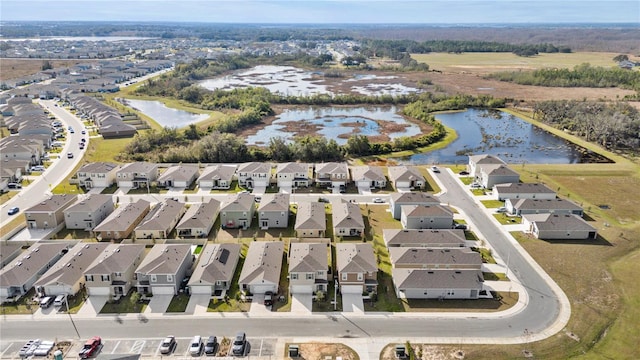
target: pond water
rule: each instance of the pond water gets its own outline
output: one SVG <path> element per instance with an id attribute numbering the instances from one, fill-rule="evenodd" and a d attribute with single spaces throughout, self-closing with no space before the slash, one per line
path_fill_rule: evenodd
<path id="1" fill-rule="evenodd" d="M 420 128 L 415 124 L 409 122 L 399 115 L 395 106 L 344 107 L 318 107 L 311 106 L 304 108 L 286 109 L 269 125 L 259 130 L 256 134 L 247 137 L 246 143 L 250 145 L 263 145 L 268 144 L 268 139 L 272 137 L 281 137 L 290 143 L 296 135 L 296 129 L 315 129 L 316 133 L 330 139 L 334 139 L 340 145 L 346 144 L 348 137 L 353 134 L 372 136 L 380 136 L 381 126 L 392 125 L 399 131 L 389 132 L 385 131 L 386 135 L 392 139 L 402 136 L 412 136 L 420 134 Z"/>
<path id="2" fill-rule="evenodd" d="M 466 111 L 460 112 L 437 114 L 436 118 L 448 127 L 453 128 L 458 134 L 458 138 L 445 148 L 430 152 L 413 155 L 409 157 L 402 158 L 400 162 L 410 164 L 432 164 L 439 163 L 452 164 L 468 163 L 468 155 L 483 154 L 490 154 L 498 156 L 508 163 L 536 163 L 553 164 L 590 162 L 589 154 L 577 146 L 565 140 L 539 128 L 513 115 L 500 111 L 471 109 Z"/>
<path id="3" fill-rule="evenodd" d="M 153 119 L 163 127 L 172 127 L 181 128 L 207 119 L 210 116 L 206 114 L 198 114 L 189 112 L 182 110 L 167 107 L 164 103 L 158 101 L 154 101 L 131 99 L 123 99 L 122 101 L 128 106 L 138 110 Z"/>

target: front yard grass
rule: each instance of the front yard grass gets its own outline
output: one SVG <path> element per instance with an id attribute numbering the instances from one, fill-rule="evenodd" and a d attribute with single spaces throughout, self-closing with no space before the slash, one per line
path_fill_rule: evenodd
<path id="1" fill-rule="evenodd" d="M 513 306 L 518 302 L 519 294 L 516 292 L 498 292 L 494 299 L 475 299 L 463 300 L 449 299 L 445 300 L 427 299 L 403 299 L 402 302 L 406 312 L 467 312 L 471 311 L 476 312 L 495 312 L 505 310 Z"/>
<path id="2" fill-rule="evenodd" d="M 511 225 L 521 223 L 520 217 L 514 216 L 509 216 L 504 213 L 496 213 L 498 214 L 493 214 L 493 217 L 497 219 L 500 224 L 505 225 Z"/>
<path id="3" fill-rule="evenodd" d="M 489 281 L 508 281 L 508 278 L 507 278 L 505 273 L 504 273 L 503 273 L 483 272 L 483 274 L 484 280 Z"/>
<path id="4" fill-rule="evenodd" d="M 481 200 L 481 202 L 485 207 L 489 209 L 492 208 L 499 208 L 504 206 L 504 202 L 499 200 Z"/>
<path id="5" fill-rule="evenodd" d="M 10 191 L 0 194 L 0 205 L 5 203 L 15 196 L 19 194 L 18 193 L 17 191 Z"/>
<path id="6" fill-rule="evenodd" d="M 483 261 L 484 263 L 495 264 L 496 264 L 496 262 L 492 255 L 492 251 L 490 249 L 473 247 L 472 250 L 480 253 Z"/>
<path id="7" fill-rule="evenodd" d="M 143 313 L 147 306 L 147 302 L 143 302 L 137 301 L 138 296 L 134 296 L 135 291 L 130 291 L 127 295 L 123 297 L 116 301 L 110 301 L 106 303 L 103 307 L 100 312 L 102 314 L 111 314 L 134 313 Z"/>
<path id="8" fill-rule="evenodd" d="M 0 305 L 2 315 L 30 314 L 33 314 L 38 308 L 38 303 L 31 300 L 35 295 L 35 288 L 33 288 L 19 299 L 17 301 L 4 303 Z"/>
<path id="9" fill-rule="evenodd" d="M 166 311 L 166 312 L 171 313 L 181 312 L 185 312 L 190 298 L 190 296 L 186 294 L 182 293 L 174 296 L 173 297 Z"/>
<path id="10" fill-rule="evenodd" d="M 469 185 L 474 182 L 474 178 L 469 176 L 467 177 L 461 177 L 459 178 L 462 183 L 466 185 Z"/>

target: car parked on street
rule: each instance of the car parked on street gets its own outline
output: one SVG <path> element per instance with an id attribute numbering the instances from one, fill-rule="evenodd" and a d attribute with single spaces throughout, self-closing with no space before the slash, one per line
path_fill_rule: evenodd
<path id="1" fill-rule="evenodd" d="M 176 339 L 175 341 L 175 336 L 171 335 L 168 335 L 162 342 L 160 346 L 160 353 L 164 355 L 169 354 L 170 354 L 174 351 L 177 344 Z"/>
<path id="2" fill-rule="evenodd" d="M 67 152 L 67 158 L 70 159 L 74 157 L 73 153 L 69 152 L 68 154 Z"/>

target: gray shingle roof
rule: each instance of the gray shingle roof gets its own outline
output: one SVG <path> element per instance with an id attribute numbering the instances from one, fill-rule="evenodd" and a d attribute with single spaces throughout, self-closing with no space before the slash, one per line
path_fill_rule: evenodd
<path id="1" fill-rule="evenodd" d="M 390 166 L 388 168 L 389 178 L 394 182 L 403 181 L 420 180 L 425 181 L 424 177 L 416 167 L 410 166 Z"/>
<path id="2" fill-rule="evenodd" d="M 425 265 L 441 265 L 448 266 L 452 268 L 456 266 L 468 266 L 468 265 L 480 267 L 482 264 L 482 260 L 480 254 L 467 248 L 463 249 L 439 249 L 423 248 L 401 247 L 393 247 L 389 249 L 390 258 L 394 267 L 412 267 L 419 268 Z"/>
<path id="3" fill-rule="evenodd" d="M 224 243 L 222 244 L 207 244 L 199 256 L 198 264 L 196 266 L 188 284 L 189 286 L 193 285 L 208 284 L 214 285 L 218 281 L 225 281 L 229 282 L 232 280 L 240 255 L 241 244 Z"/>
<path id="4" fill-rule="evenodd" d="M 165 199 L 164 201 L 158 204 L 149 212 L 135 229 L 136 230 L 168 230 L 169 225 L 184 211 L 185 204 L 176 200 L 170 199 Z"/>
<path id="5" fill-rule="evenodd" d="M 55 212 L 70 205 L 74 201 L 78 198 L 76 194 L 56 194 L 24 211 L 27 212 Z"/>
<path id="6" fill-rule="evenodd" d="M 149 275 L 154 274 L 158 275 L 163 274 L 176 274 L 181 265 L 186 260 L 184 259 L 191 256 L 191 245 L 187 244 L 156 244 L 137 268 L 136 273 L 139 273 Z"/>
<path id="7" fill-rule="evenodd" d="M 118 208 L 99 224 L 94 228 L 93 232 L 112 231 L 122 231 L 128 229 L 129 227 L 141 214 L 149 209 L 149 202 L 140 199 L 134 203 L 128 203 Z"/>
<path id="8" fill-rule="evenodd" d="M 582 218 L 576 215 L 562 214 L 534 214 L 528 215 L 526 214 L 522 217 L 531 222 L 535 222 L 538 229 L 542 231 L 550 231 L 554 230 L 567 231 L 596 231 L 596 229 Z"/>
<path id="9" fill-rule="evenodd" d="M 62 250 L 71 246 L 71 243 L 35 243 L 10 263 L 0 270 L 0 284 L 2 287 L 15 286 L 21 286 L 43 268 L 43 266 L 56 256 L 60 254 Z"/>
<path id="10" fill-rule="evenodd" d="M 76 202 L 65 210 L 64 213 L 73 212 L 92 212 L 100 208 L 105 204 L 113 202 L 111 195 L 101 194 L 89 194 L 88 196 L 81 198 Z"/>
<path id="11" fill-rule="evenodd" d="M 282 265 L 282 258 L 284 251 L 284 247 L 282 242 L 267 242 L 259 241 L 257 242 L 251 242 L 247 253 L 239 280 L 239 284 L 249 284 L 257 282 L 266 281 L 277 284 L 279 283 L 280 273 Z"/>
<path id="12" fill-rule="evenodd" d="M 175 181 L 188 181 L 192 179 L 197 177 L 199 173 L 199 166 L 196 164 L 183 164 L 179 165 L 171 166 L 160 175 L 157 180 L 159 182 L 165 182 L 170 180 Z"/>
<path id="13" fill-rule="evenodd" d="M 554 199 L 521 199 L 514 203 L 514 207 L 518 210 L 583 210 L 580 206 L 568 200 L 558 198 Z"/>
<path id="14" fill-rule="evenodd" d="M 299 202 L 297 205 L 297 210 L 295 226 L 294 225 L 295 230 L 326 230 L 326 216 L 324 203 L 314 202 Z"/>
<path id="15" fill-rule="evenodd" d="M 272 211 L 280 212 L 283 211 L 288 212 L 290 204 L 290 195 L 285 193 L 267 193 L 262 196 L 262 199 L 258 207 L 258 211 L 262 212 L 265 211 L 267 212 Z"/>
<path id="16" fill-rule="evenodd" d="M 84 276 L 84 271 L 88 269 L 91 264 L 95 261 L 97 256 L 103 252 L 109 244 L 103 243 L 78 243 L 43 275 L 33 286 L 43 286 L 61 284 L 72 286 L 78 282 L 78 280 Z"/>
<path id="17" fill-rule="evenodd" d="M 345 272 L 350 273 L 354 273 L 377 272 L 377 263 L 372 246 L 368 243 L 338 243 L 336 245 L 337 271 L 340 273 Z"/>
<path id="18" fill-rule="evenodd" d="M 495 191 L 497 191 L 501 194 L 522 194 L 524 193 L 529 194 L 533 193 L 540 194 L 555 194 L 555 192 L 544 184 L 536 183 L 506 183 L 504 184 L 496 184 L 494 187 Z"/>
<path id="19" fill-rule="evenodd" d="M 220 201 L 211 198 L 209 201 L 202 203 L 192 204 L 181 219 L 175 229 L 182 229 L 205 228 L 207 227 L 215 221 L 219 213 L 220 207 Z"/>
<path id="20" fill-rule="evenodd" d="M 332 205 L 332 216 L 333 224 L 334 228 L 364 228 L 364 220 L 358 204 L 346 202 L 340 202 Z"/>
<path id="21" fill-rule="evenodd" d="M 391 198 L 394 203 L 419 204 L 427 203 L 438 204 L 441 202 L 434 197 L 430 195 L 423 192 L 405 192 L 401 193 L 397 192 L 391 193 Z"/>
<path id="22" fill-rule="evenodd" d="M 104 249 L 104 251 L 96 257 L 94 261 L 84 273 L 90 275 L 112 274 L 118 272 L 125 272 L 135 261 L 138 256 L 144 256 L 145 245 L 140 244 L 108 244 L 108 247 Z"/>
<path id="23" fill-rule="evenodd" d="M 383 237 L 387 246 L 410 246 L 433 247 L 441 247 L 443 246 L 458 247 L 465 245 L 465 236 L 463 230 L 447 229 L 433 229 L 417 230 L 409 229 L 405 230 L 399 229 L 383 229 Z"/>
<path id="24" fill-rule="evenodd" d="M 397 269 L 393 268 L 392 273 L 393 279 L 398 289 L 482 289 L 483 276 L 480 270 L 434 270 L 412 269 Z"/>
<path id="25" fill-rule="evenodd" d="M 305 272 L 309 273 L 311 272 L 326 271 L 328 267 L 327 244 L 317 243 L 291 243 L 289 254 L 289 273 L 296 272 Z"/>

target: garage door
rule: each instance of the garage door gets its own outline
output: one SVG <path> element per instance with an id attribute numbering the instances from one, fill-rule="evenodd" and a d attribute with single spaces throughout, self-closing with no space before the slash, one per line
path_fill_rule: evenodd
<path id="1" fill-rule="evenodd" d="M 212 291 L 211 286 L 191 286 L 190 289 L 191 294 L 198 294 L 211 295 L 212 293 Z"/>
<path id="2" fill-rule="evenodd" d="M 118 187 L 122 187 L 129 188 L 133 187 L 133 182 L 131 181 L 119 181 L 118 183 Z"/>
<path id="3" fill-rule="evenodd" d="M 270 291 L 275 292 L 275 288 L 274 285 L 266 284 L 262 285 L 262 284 L 258 285 L 251 285 L 250 288 L 252 293 L 255 294 L 264 294 L 265 292 Z"/>
<path id="4" fill-rule="evenodd" d="M 361 294 L 363 291 L 363 287 L 360 285 L 342 285 L 341 288 L 341 293 L 346 294 Z"/>
<path id="5" fill-rule="evenodd" d="M 45 291 L 46 295 L 51 296 L 55 296 L 63 294 L 71 294 L 71 288 L 67 286 L 63 285 L 51 285 L 49 286 L 45 286 Z"/>
<path id="6" fill-rule="evenodd" d="M 300 294 L 312 294 L 313 292 L 312 285 L 293 285 L 291 288 L 291 292 L 293 293 Z"/>
<path id="7" fill-rule="evenodd" d="M 152 288 L 152 294 L 156 295 L 174 295 L 174 287 L 170 286 L 155 286 L 153 287 Z"/>
<path id="8" fill-rule="evenodd" d="M 268 186 L 269 183 L 268 180 L 255 180 L 254 183 L 254 187 L 264 187 Z"/>
<path id="9" fill-rule="evenodd" d="M 361 187 L 365 188 L 369 188 L 370 186 L 370 182 L 368 181 L 358 181 L 356 184 L 356 185 L 359 189 Z"/>
<path id="10" fill-rule="evenodd" d="M 87 288 L 88 292 L 88 296 L 106 296 L 110 295 L 110 287 L 89 287 Z"/>

